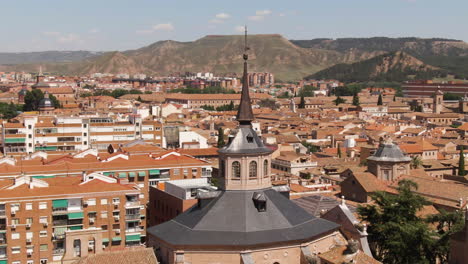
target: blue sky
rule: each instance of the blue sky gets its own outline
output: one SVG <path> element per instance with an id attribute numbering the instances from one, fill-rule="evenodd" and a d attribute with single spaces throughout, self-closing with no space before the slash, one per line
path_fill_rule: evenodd
<path id="1" fill-rule="evenodd" d="M 386 36 L 393 37 L 441 37 L 468 40 L 468 0 L 275 0 L 236 0 L 112 0 L 0 0 L 0 52 L 38 51 L 49 50 L 119 50 L 136 49 L 160 40 L 172 39 L 182 41 L 191 41 L 209 34 L 239 34 L 238 30 L 241 25 L 248 25 L 250 33 L 279 33 L 290 39 L 297 39 Z"/>

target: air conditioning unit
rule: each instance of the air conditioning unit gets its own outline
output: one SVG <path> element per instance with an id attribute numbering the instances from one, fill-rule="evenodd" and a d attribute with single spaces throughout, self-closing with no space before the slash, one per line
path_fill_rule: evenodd
<path id="1" fill-rule="evenodd" d="M 45 221 L 43 224 L 44 227 L 47 227 L 48 225 L 47 221 L 46 223 Z"/>
<path id="2" fill-rule="evenodd" d="M 15 215 L 16 214 L 16 210 L 11 210 L 11 215 Z"/>
<path id="3" fill-rule="evenodd" d="M 11 226 L 12 229 L 16 229 L 16 225 L 14 224 L 12 225 Z"/>
<path id="4" fill-rule="evenodd" d="M 31 224 L 26 224 L 26 228 L 29 228 L 27 229 L 31 228 Z"/>
<path id="5" fill-rule="evenodd" d="M 120 229 L 117 229 L 115 230 L 116 234 L 120 234 Z"/>
<path id="6" fill-rule="evenodd" d="M 90 224 L 94 224 L 95 223 L 95 219 L 91 218 L 90 217 L 89 222 Z"/>
<path id="7" fill-rule="evenodd" d="M 0 238 L 0 243 L 3 243 L 1 244 L 5 243 L 5 238 Z"/>
<path id="8" fill-rule="evenodd" d="M 32 238 L 27 238 L 26 241 L 28 243 L 32 243 Z"/>
<path id="9" fill-rule="evenodd" d="M 114 215 L 114 220 L 119 220 L 120 218 L 120 216 L 116 215 L 115 217 Z"/>
<path id="10" fill-rule="evenodd" d="M 34 252 L 28 251 L 27 254 L 28 257 L 31 257 L 33 253 Z"/>

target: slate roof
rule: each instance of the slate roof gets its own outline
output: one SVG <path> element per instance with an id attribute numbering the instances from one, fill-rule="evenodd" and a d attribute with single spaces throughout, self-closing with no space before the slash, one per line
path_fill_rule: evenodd
<path id="1" fill-rule="evenodd" d="M 266 147 L 251 126 L 242 126 L 242 124 L 239 128 L 237 133 L 230 143 L 226 146 L 219 150 L 218 152 L 224 154 L 268 154 L 272 152 L 272 150 Z"/>
<path id="2" fill-rule="evenodd" d="M 368 160 L 377 161 L 398 162 L 407 162 L 411 161 L 411 158 L 404 155 L 400 148 L 396 145 L 392 143 L 384 143 L 379 145 L 379 147 L 374 155 L 368 158 Z"/>
<path id="3" fill-rule="evenodd" d="M 312 216 L 303 209 L 273 189 L 269 189 L 246 191 L 225 191 L 212 201 L 200 208 L 196 205 L 177 217 L 165 223 L 149 228 L 148 233 L 172 245 L 185 246 L 249 246 L 292 241 L 304 241 L 330 233 L 338 229 L 339 225 L 329 221 Z M 252 199 L 254 192 L 261 192 L 265 195 L 267 202 L 267 208 L 265 212 L 259 212 L 256 208 Z"/>
<path id="4" fill-rule="evenodd" d="M 331 197 L 324 196 L 320 195 L 315 195 L 299 198 L 292 201 L 298 205 L 312 215 L 317 216 L 315 217 L 320 217 L 320 213 L 323 211 L 328 211 L 333 208 L 341 204 L 341 202 Z M 352 206 L 348 206 L 352 213 L 356 213 L 356 207 Z"/>

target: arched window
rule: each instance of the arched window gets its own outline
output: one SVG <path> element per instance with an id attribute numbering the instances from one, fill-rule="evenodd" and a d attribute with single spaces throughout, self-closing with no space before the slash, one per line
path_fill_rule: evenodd
<path id="1" fill-rule="evenodd" d="M 251 161 L 249 165 L 249 178 L 256 178 L 257 176 L 257 162 L 255 161 Z"/>
<path id="2" fill-rule="evenodd" d="M 240 166 L 240 162 L 236 161 L 235 160 L 232 164 L 232 177 L 235 178 L 240 178 L 240 173 L 241 169 Z"/>
<path id="3" fill-rule="evenodd" d="M 268 173 L 268 167 L 269 165 L 268 160 L 264 160 L 264 173 L 263 173 L 264 175 L 262 176 L 267 177 L 269 176 Z"/>

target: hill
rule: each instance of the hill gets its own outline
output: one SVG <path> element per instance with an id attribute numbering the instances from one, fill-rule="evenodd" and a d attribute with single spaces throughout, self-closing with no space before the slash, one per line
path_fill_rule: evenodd
<path id="1" fill-rule="evenodd" d="M 288 40 L 280 35 L 272 34 L 268 35 L 249 35 L 249 47 L 250 71 L 265 71 L 274 73 L 277 80 L 287 81 L 300 79 L 333 66 L 344 67 L 348 64 L 364 61 L 386 54 L 401 51 L 426 64 L 454 74 L 459 78 L 468 77 L 468 44 L 463 41 L 437 38 L 431 39 L 409 38 L 352 38 L 340 39 Z M 160 41 L 139 49 L 120 52 L 111 52 L 101 53 L 96 56 L 86 55 L 81 60 L 54 56 L 46 59 L 47 55 L 35 56 L 40 58 L 45 57 L 41 61 L 55 61 L 52 63 L 41 63 L 46 71 L 57 74 L 85 75 L 96 72 L 111 73 L 143 73 L 159 76 L 170 74 L 190 72 L 213 72 L 218 75 L 237 73 L 242 73 L 242 61 L 243 35 L 210 35 L 191 42 Z M 36 72 L 39 64 L 34 59 L 30 59 L 26 64 L 7 65 L 0 57 L 0 70 L 30 71 Z M 392 71 L 386 76 L 395 76 Z M 333 68 L 334 73 L 341 68 Z M 409 73 L 417 71 L 413 68 Z M 10 57 L 9 62 L 15 61 Z"/>
<path id="2" fill-rule="evenodd" d="M 291 42 L 301 47 L 306 48 L 323 49 L 338 52 L 351 59 L 359 60 L 359 58 L 365 57 L 370 53 L 385 53 L 398 51 L 402 51 L 427 64 L 447 70 L 449 73 L 454 74 L 456 78 L 468 78 L 468 43 L 459 40 L 436 38 L 425 39 L 417 38 L 397 38 L 376 37 L 372 38 L 347 38 L 335 39 L 293 40 Z"/>
<path id="3" fill-rule="evenodd" d="M 403 81 L 411 78 L 422 79 L 446 76 L 447 71 L 434 66 L 428 65 L 404 52 L 400 51 L 396 51 L 377 56 L 373 58 L 366 60 L 350 64 L 338 64 L 336 65 L 306 77 L 306 79 L 338 79 L 347 82 L 383 81 Z"/>
<path id="4" fill-rule="evenodd" d="M 42 52 L 30 52 L 8 53 L 0 53 L 0 64 L 6 65 L 11 64 L 17 64 L 40 63 L 63 62 L 72 62 L 79 61 L 96 56 L 102 55 L 103 52 L 77 51 L 46 51 Z"/>

